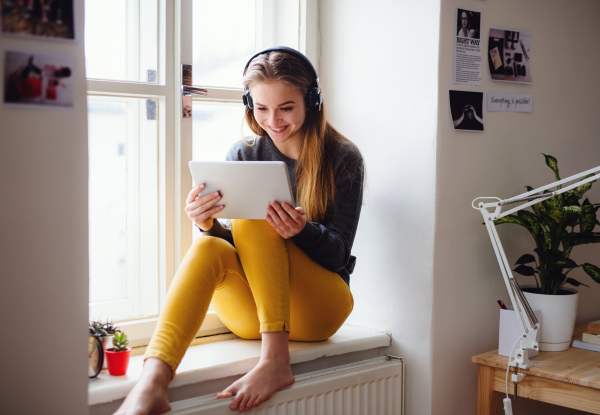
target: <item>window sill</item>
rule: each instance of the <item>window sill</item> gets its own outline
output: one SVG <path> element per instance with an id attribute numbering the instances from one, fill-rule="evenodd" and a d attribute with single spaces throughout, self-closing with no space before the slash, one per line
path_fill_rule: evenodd
<path id="1" fill-rule="evenodd" d="M 224 341 L 215 341 L 190 347 L 178 368 L 176 376 L 169 386 L 170 389 L 193 384 L 244 374 L 253 368 L 258 361 L 260 354 L 260 341 L 250 341 L 237 338 L 231 340 L 231 335 L 224 335 Z M 292 365 L 311 361 L 329 356 L 336 356 L 386 347 L 391 344 L 391 338 L 385 334 L 362 328 L 344 325 L 336 334 L 326 341 L 310 343 L 302 342 L 290 342 L 290 356 Z M 97 405 L 119 400 L 125 397 L 133 387 L 139 378 L 142 371 L 143 361 L 143 356 L 131 356 L 127 375 L 116 377 L 110 376 L 107 370 L 103 370 L 97 378 L 90 381 L 88 388 L 88 406 Z M 209 339 L 217 340 L 223 337 L 215 336 Z"/>

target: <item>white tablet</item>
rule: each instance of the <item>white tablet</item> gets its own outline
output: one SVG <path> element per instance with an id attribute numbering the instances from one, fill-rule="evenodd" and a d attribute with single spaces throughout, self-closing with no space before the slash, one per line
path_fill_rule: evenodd
<path id="1" fill-rule="evenodd" d="M 239 219 L 265 219 L 267 212 L 265 208 L 274 201 L 281 203 L 285 202 L 292 206 L 295 206 L 286 164 L 280 161 L 270 161 L 266 162 L 250 161 L 206 162 L 190 161 L 189 165 L 193 180 L 194 186 L 204 183 L 206 186 L 199 196 L 220 190 L 223 199 L 216 205 L 225 205 L 224 209 L 212 217 L 218 218 Z"/>

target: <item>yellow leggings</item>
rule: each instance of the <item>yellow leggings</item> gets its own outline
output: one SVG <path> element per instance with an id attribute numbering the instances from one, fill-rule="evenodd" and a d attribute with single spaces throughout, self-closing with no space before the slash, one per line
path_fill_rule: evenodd
<path id="1" fill-rule="evenodd" d="M 266 220 L 232 220 L 232 229 L 235 248 L 225 240 L 213 237 L 201 237 L 194 242 L 182 262 L 170 287 L 164 307 L 144 358 L 154 357 L 163 360 L 175 371 L 203 321 L 211 301 L 221 321 L 235 334 L 245 339 L 261 339 L 261 332 L 288 331 L 290 340 L 299 341 L 316 341 L 325 340 L 336 332 L 352 311 L 353 299 L 348 287 L 339 275 L 320 266 L 299 249 L 291 239 L 285 240 L 276 232 Z"/>

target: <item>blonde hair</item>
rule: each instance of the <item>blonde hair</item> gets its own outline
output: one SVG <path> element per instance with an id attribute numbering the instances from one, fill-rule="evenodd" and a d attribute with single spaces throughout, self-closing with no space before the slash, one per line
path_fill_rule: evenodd
<path id="1" fill-rule="evenodd" d="M 340 145 L 351 145 L 358 151 L 352 142 L 341 134 L 326 121 L 324 102 L 319 112 L 316 108 L 306 110 L 306 116 L 302 129 L 304 134 L 297 162 L 295 182 L 296 186 L 295 197 L 307 214 L 308 221 L 322 222 L 331 212 L 335 205 L 336 199 L 334 168 L 333 163 L 336 150 Z M 303 96 L 306 96 L 309 87 L 313 86 L 314 78 L 312 70 L 298 58 L 288 53 L 277 51 L 272 51 L 255 57 L 250 64 L 244 75 L 243 81 L 244 89 L 249 90 L 253 84 L 272 81 L 281 82 L 299 89 Z M 253 133 L 259 136 L 266 137 L 267 133 L 258 123 L 255 119 L 253 110 L 248 109 L 245 113 L 245 120 Z M 253 146 L 254 142 L 246 144 Z"/>

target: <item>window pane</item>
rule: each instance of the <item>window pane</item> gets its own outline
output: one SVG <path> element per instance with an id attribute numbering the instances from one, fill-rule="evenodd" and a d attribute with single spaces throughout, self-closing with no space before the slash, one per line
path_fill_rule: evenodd
<path id="1" fill-rule="evenodd" d="M 193 161 L 225 161 L 226 154 L 232 144 L 240 140 L 243 135 L 251 135 L 250 131 L 244 124 L 244 130 L 242 130 L 244 112 L 245 108 L 243 104 L 235 103 L 225 103 L 193 102 Z"/>
<path id="2" fill-rule="evenodd" d="M 132 98 L 89 96 L 88 103 L 89 175 L 90 317 L 116 320 L 153 315 L 158 312 L 158 127 L 157 117 L 159 108 L 156 100 Z"/>
<path id="3" fill-rule="evenodd" d="M 89 202 L 90 302 L 94 302 L 125 298 L 127 293 L 126 286 L 126 164 L 125 150 L 126 136 L 126 104 L 117 102 L 99 102 L 89 101 L 88 106 L 89 174 Z"/>
<path id="4" fill-rule="evenodd" d="M 219 87 L 241 88 L 243 68 L 248 60 L 256 51 L 275 46 L 288 46 L 298 50 L 299 44 L 299 0 L 293 0 L 193 0 L 193 83 L 197 85 Z"/>
<path id="5" fill-rule="evenodd" d="M 240 88 L 243 68 L 248 58 L 255 52 L 255 2 L 250 0 L 193 0 L 193 83 L 198 85 Z"/>
<path id="6" fill-rule="evenodd" d="M 89 78 L 141 82 L 156 82 L 157 77 L 158 47 L 158 0 L 85 0 L 85 41 L 86 75 Z"/>

